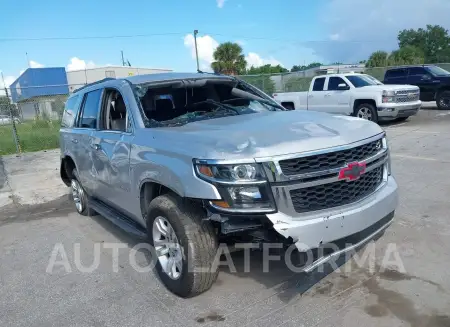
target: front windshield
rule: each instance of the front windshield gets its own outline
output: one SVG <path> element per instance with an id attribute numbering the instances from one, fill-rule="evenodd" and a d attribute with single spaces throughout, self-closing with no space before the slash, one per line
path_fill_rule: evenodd
<path id="1" fill-rule="evenodd" d="M 437 66 L 426 66 L 426 69 L 435 76 L 446 76 L 450 75 L 450 72 L 449 72 L 442 68 Z"/>
<path id="2" fill-rule="evenodd" d="M 357 88 L 373 85 L 382 85 L 382 83 L 375 78 L 371 76 L 367 75 L 347 75 L 346 78 Z"/>
<path id="3" fill-rule="evenodd" d="M 142 84 L 135 85 L 134 90 L 136 96 L 140 101 L 143 116 L 146 127 L 158 127 L 179 126 L 198 121 L 238 115 L 251 114 L 267 111 L 280 111 L 284 109 L 281 105 L 247 84 L 237 80 L 206 79 L 180 80 L 158 85 Z"/>

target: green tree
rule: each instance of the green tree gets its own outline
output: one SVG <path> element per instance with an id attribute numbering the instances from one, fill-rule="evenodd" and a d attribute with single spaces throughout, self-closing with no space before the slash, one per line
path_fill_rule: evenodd
<path id="1" fill-rule="evenodd" d="M 366 63 L 366 67 L 370 68 L 377 67 L 382 67 L 386 66 L 388 55 L 388 53 L 384 51 L 376 51 L 372 53 Z"/>
<path id="2" fill-rule="evenodd" d="M 306 65 L 295 65 L 291 68 L 291 72 L 301 71 L 312 68 L 319 67 L 323 64 L 318 62 L 314 62 L 304 66 Z"/>
<path id="3" fill-rule="evenodd" d="M 288 70 L 280 65 L 272 66 L 274 65 L 267 64 L 259 67 L 253 67 L 253 66 L 248 69 L 247 74 L 254 74 L 252 75 L 261 74 L 270 74 L 283 73 L 288 72 Z"/>
<path id="4" fill-rule="evenodd" d="M 409 46 L 419 49 L 424 55 L 424 61 L 427 63 L 433 63 L 450 61 L 450 37 L 447 30 L 441 26 L 437 25 L 427 25 L 426 29 L 420 28 L 416 30 L 412 29 L 406 29 L 399 32 L 398 37 L 399 45 L 400 49 Z"/>
<path id="5" fill-rule="evenodd" d="M 243 52 L 242 48 L 239 44 L 230 42 L 226 42 L 219 45 L 214 52 L 213 55 L 215 61 L 211 64 L 211 68 L 217 73 L 221 73 L 231 75 L 236 75 L 241 74 L 245 72 L 246 65 L 246 61 Z"/>
<path id="6" fill-rule="evenodd" d="M 407 45 L 397 50 L 393 51 L 390 55 L 388 59 L 388 64 L 391 66 L 399 65 L 420 64 L 424 64 L 424 53 L 418 47 Z"/>

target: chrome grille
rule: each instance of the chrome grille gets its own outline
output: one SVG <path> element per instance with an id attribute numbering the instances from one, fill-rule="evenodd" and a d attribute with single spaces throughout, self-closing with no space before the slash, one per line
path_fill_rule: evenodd
<path id="1" fill-rule="evenodd" d="M 420 92 L 417 90 L 400 90 L 395 92 L 396 96 L 396 102 L 399 103 L 414 102 L 419 100 L 420 96 Z"/>
<path id="2" fill-rule="evenodd" d="M 357 180 L 349 182 L 345 181 L 340 181 L 303 188 L 295 189 L 290 191 L 292 203 L 296 212 L 301 213 L 331 208 L 349 204 L 360 200 L 374 192 L 378 186 L 382 183 L 383 179 L 383 165 L 381 165 L 364 174 Z"/>
<path id="3" fill-rule="evenodd" d="M 320 171 L 342 167 L 350 162 L 361 161 L 378 153 L 382 147 L 382 140 L 380 139 L 363 145 L 348 149 L 339 151 L 291 159 L 283 160 L 279 161 L 280 168 L 284 174 L 289 176 Z"/>

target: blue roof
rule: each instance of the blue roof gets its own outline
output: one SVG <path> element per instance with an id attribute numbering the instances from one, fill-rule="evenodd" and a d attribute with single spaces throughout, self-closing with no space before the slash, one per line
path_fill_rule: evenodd
<path id="1" fill-rule="evenodd" d="M 51 68 L 29 68 L 16 79 L 10 86 L 11 95 L 13 102 L 21 102 L 35 97 L 68 94 L 69 91 L 66 72 L 64 67 L 55 67 Z"/>

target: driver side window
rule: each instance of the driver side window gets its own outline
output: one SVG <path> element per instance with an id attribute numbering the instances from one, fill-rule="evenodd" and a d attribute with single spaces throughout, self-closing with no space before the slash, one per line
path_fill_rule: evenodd
<path id="1" fill-rule="evenodd" d="M 103 101 L 101 119 L 101 129 L 106 130 L 125 132 L 129 131 L 129 125 L 130 120 L 124 100 L 121 94 L 118 90 L 114 89 L 106 89 Z"/>

